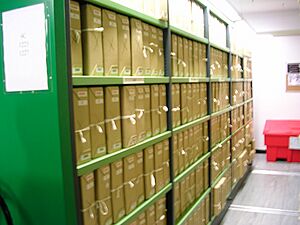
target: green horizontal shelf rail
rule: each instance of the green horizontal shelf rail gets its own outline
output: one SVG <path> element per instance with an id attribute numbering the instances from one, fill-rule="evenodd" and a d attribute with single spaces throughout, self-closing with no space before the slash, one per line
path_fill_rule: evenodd
<path id="1" fill-rule="evenodd" d="M 162 198 L 168 192 L 172 189 L 172 185 L 171 183 L 164 187 L 164 188 L 149 199 L 144 202 L 135 209 L 129 214 L 122 218 L 119 222 L 115 223 L 115 225 L 125 225 L 129 224 L 142 213 L 148 208 L 152 205 L 158 200 Z"/>
<path id="2" fill-rule="evenodd" d="M 177 183 L 184 179 L 187 176 L 196 169 L 197 165 L 198 166 L 211 156 L 211 154 L 212 153 L 208 152 L 186 169 L 176 177 L 175 178 L 173 181 L 173 183 Z"/>
<path id="3" fill-rule="evenodd" d="M 232 164 L 231 162 L 222 172 L 222 174 L 221 172 L 219 176 L 218 174 L 218 176 L 212 184 L 211 186 L 213 189 L 216 185 L 226 173 L 230 168 L 231 168 Z"/>
<path id="4" fill-rule="evenodd" d="M 168 27 L 168 23 L 167 21 L 163 21 L 147 15 L 117 3 L 110 0 L 84 0 L 84 2 L 92 3 L 101 7 L 103 7 L 114 11 L 131 17 L 134 17 L 148 23 L 161 28 L 166 28 Z"/>
<path id="5" fill-rule="evenodd" d="M 173 134 L 175 134 L 183 131 L 190 128 L 207 121 L 210 119 L 210 115 L 208 115 L 203 117 L 202 117 L 193 121 L 187 123 L 183 125 L 179 126 L 175 128 L 173 128 Z"/>
<path id="6" fill-rule="evenodd" d="M 196 41 L 206 44 L 208 44 L 208 39 L 203 37 L 204 38 L 200 37 L 199 37 L 195 35 L 181 29 L 174 26 L 170 26 L 171 32 L 175 34 L 180 35 L 186 38 Z"/>
<path id="7" fill-rule="evenodd" d="M 215 117 L 223 114 L 228 112 L 232 110 L 232 109 L 231 105 L 230 107 L 228 107 L 222 110 L 215 112 L 211 114 L 211 117 Z"/>
<path id="8" fill-rule="evenodd" d="M 253 98 L 251 98 L 247 100 L 243 103 L 245 104 L 253 101 Z"/>
<path id="9" fill-rule="evenodd" d="M 243 82 L 245 80 L 242 78 L 234 78 L 230 81 L 235 82 Z"/>
<path id="10" fill-rule="evenodd" d="M 184 223 L 188 218 L 195 210 L 200 204 L 207 196 L 211 191 L 211 188 L 208 188 L 196 201 L 191 207 L 186 210 L 186 212 L 179 220 L 176 224 L 177 225 L 183 225 Z"/>
<path id="11" fill-rule="evenodd" d="M 244 102 L 236 104 L 230 107 L 232 107 L 232 111 L 233 110 L 242 106 L 246 103 Z"/>
<path id="12" fill-rule="evenodd" d="M 225 78 L 211 77 L 210 80 L 212 82 L 229 82 L 232 80 L 229 78 Z"/>
<path id="13" fill-rule="evenodd" d="M 210 42 L 210 46 L 217 49 L 225 52 L 230 53 L 230 49 L 226 47 L 223 47 L 215 43 Z"/>
<path id="14" fill-rule="evenodd" d="M 169 83 L 169 77 L 164 77 L 160 76 L 154 77 L 149 77 L 129 76 L 73 76 L 72 78 L 74 87 L 75 86 L 85 86 L 106 85 L 124 85 L 129 84 L 127 85 L 134 84 L 164 84 Z"/>
<path id="15" fill-rule="evenodd" d="M 215 152 L 218 148 L 221 148 L 223 144 L 227 142 L 227 141 L 231 139 L 232 135 L 229 135 L 229 136 L 225 138 L 225 139 L 218 143 L 211 149 L 211 153 Z"/>
<path id="16" fill-rule="evenodd" d="M 231 137 L 232 136 L 233 136 L 243 129 L 244 128 L 253 121 L 251 120 L 249 121 L 248 121 L 242 126 L 233 132 L 232 133 Z"/>
<path id="17" fill-rule="evenodd" d="M 172 83 L 194 83 L 209 82 L 209 78 L 205 77 L 172 77 L 171 80 L 172 78 Z"/>
<path id="18" fill-rule="evenodd" d="M 93 171 L 103 166 L 121 159 L 125 157 L 138 152 L 148 147 L 158 143 L 171 137 L 171 133 L 172 132 L 168 131 L 150 138 L 133 146 L 129 147 L 113 153 L 108 154 L 98 158 L 92 160 L 84 164 L 80 165 L 77 166 L 77 172 L 78 176 L 81 176 L 88 173 Z"/>

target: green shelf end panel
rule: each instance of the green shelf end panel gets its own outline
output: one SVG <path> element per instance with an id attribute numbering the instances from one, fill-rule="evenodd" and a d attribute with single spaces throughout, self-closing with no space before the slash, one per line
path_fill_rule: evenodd
<path id="1" fill-rule="evenodd" d="M 208 39 L 203 37 L 203 38 L 190 33 L 174 26 L 170 26 L 171 32 L 175 34 L 180 35 L 186 38 L 196 41 L 206 44 L 208 44 Z"/>
<path id="2" fill-rule="evenodd" d="M 134 17 L 148 23 L 161 28 L 167 28 L 168 26 L 168 22 L 166 21 L 160 20 L 142 13 L 122 5 L 110 0 L 83 0 L 83 1 L 88 3 L 92 3 L 101 7 L 103 7 L 122 14 L 129 16 Z"/>
<path id="3" fill-rule="evenodd" d="M 176 224 L 177 225 L 183 225 L 189 217 L 195 210 L 200 204 L 208 195 L 211 191 L 211 188 L 208 188 L 196 201 L 191 207 L 187 209 L 184 215 L 180 218 Z"/>
<path id="4" fill-rule="evenodd" d="M 41 225 L 66 224 L 79 225 L 77 210 L 78 206 L 74 186 L 76 178 L 72 155 L 72 147 L 70 127 L 70 113 L 68 89 L 68 73 L 66 28 L 65 1 L 61 0 L 31 0 L 27 1 L 19 0 L 2 0 L 0 6 L 1 15 L 0 20 L 1 25 L 0 32 L 0 101 L 2 105 L 0 112 L 1 135 L 0 178 L 0 194 L 6 201 L 15 225 Z M 11 29 L 11 23 L 3 20 L 8 17 L 7 13 L 14 17 L 16 21 L 26 29 L 24 39 L 28 38 L 29 47 L 34 53 L 34 45 L 42 51 L 46 48 L 46 62 L 47 71 L 39 74 L 44 77 L 48 77 L 47 84 L 42 90 L 39 86 L 28 89 L 18 88 L 13 92 L 8 92 L 7 78 L 13 75 L 7 70 L 10 66 L 4 63 L 4 56 L 6 52 L 6 37 L 17 40 L 14 44 L 19 45 L 21 36 L 15 37 L 22 31 L 13 26 L 13 32 L 9 33 L 6 29 Z M 39 22 L 47 26 L 46 40 L 44 34 L 40 41 L 33 42 L 32 37 L 36 37 L 37 25 L 29 29 L 25 28 L 32 26 L 32 22 Z M 25 77 L 32 83 L 36 83 L 36 79 L 26 68 L 36 69 L 37 64 L 31 65 L 29 61 L 25 68 L 20 69 L 24 72 L 13 76 L 19 76 L 21 81 Z M 21 59 L 14 58 L 16 67 L 25 62 Z M 1 209 L 0 211 L 0 224 L 6 225 Z M 46 45 L 40 45 L 41 42 L 46 42 Z"/>
<path id="5" fill-rule="evenodd" d="M 100 167 L 116 161 L 124 158 L 125 157 L 140 151 L 146 148 L 158 143 L 171 137 L 171 133 L 172 132 L 168 131 L 150 138 L 133 146 L 126 148 L 116 152 L 105 155 L 96 159 L 90 161 L 84 164 L 77 166 L 77 170 L 78 176 L 81 176 L 88 173 L 92 172 Z"/>
<path id="6" fill-rule="evenodd" d="M 72 78 L 73 82 L 73 86 L 85 86 L 83 87 L 90 86 L 111 85 L 130 85 L 149 84 L 164 84 L 169 83 L 169 77 L 164 77 L 160 76 L 154 77 L 129 76 L 73 76 Z"/>
<path id="7" fill-rule="evenodd" d="M 164 188 L 149 199 L 144 202 L 135 209 L 129 214 L 127 215 L 114 225 L 126 225 L 131 223 L 135 219 L 142 213 L 146 210 L 157 201 L 165 196 L 172 188 L 172 184 L 168 184 L 168 185 L 164 187 Z"/>

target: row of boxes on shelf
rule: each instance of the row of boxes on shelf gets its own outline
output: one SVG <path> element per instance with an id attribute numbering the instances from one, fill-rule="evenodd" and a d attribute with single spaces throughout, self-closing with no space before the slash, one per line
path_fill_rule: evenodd
<path id="1" fill-rule="evenodd" d="M 174 175 L 176 176 L 182 172 L 187 168 L 194 162 L 202 156 L 208 152 L 208 139 L 209 141 L 208 132 L 208 121 L 203 123 L 195 126 L 177 134 L 173 134 L 173 165 Z"/>
<path id="2" fill-rule="evenodd" d="M 230 160 L 231 156 L 230 149 L 230 140 L 227 141 L 227 142 L 222 145 L 220 145 L 218 149 L 213 152 L 211 158 L 211 180 L 214 181 L 222 172 L 225 168 L 230 165 Z"/>
<path id="3" fill-rule="evenodd" d="M 241 58 L 237 55 L 233 54 L 232 57 L 232 62 L 231 73 L 231 77 L 234 79 L 238 79 L 242 78 L 242 74 L 243 70 L 242 65 L 242 58 Z"/>
<path id="4" fill-rule="evenodd" d="M 246 82 L 245 81 L 244 86 L 245 100 L 251 99 L 252 97 L 252 82 Z"/>
<path id="5" fill-rule="evenodd" d="M 169 139 L 147 148 L 140 152 L 128 156 L 122 159 L 100 168 L 93 173 L 88 174 L 81 177 L 82 208 L 84 223 L 85 225 L 96 224 L 94 220 L 98 220 L 99 223 L 108 225 L 116 222 L 126 215 L 133 211 L 139 204 L 143 203 L 145 199 L 148 199 L 156 193 L 163 189 L 170 181 L 169 156 Z"/>
<path id="6" fill-rule="evenodd" d="M 141 85 L 137 86 L 123 86 L 121 87 L 115 86 L 88 88 L 73 88 L 74 115 L 77 157 L 77 163 L 81 164 L 92 159 L 105 155 L 136 144 L 152 136 L 154 136 L 167 130 L 167 113 L 168 109 L 166 105 L 166 85 Z"/>
<path id="7" fill-rule="evenodd" d="M 190 33 L 199 37 L 204 37 L 204 11 L 202 7 L 194 1 L 188 0 L 174 0 L 169 2 L 170 10 L 170 24 L 185 31 Z"/>
<path id="8" fill-rule="evenodd" d="M 172 34 L 171 41 L 171 50 L 172 76 L 177 77 L 177 76 L 182 77 L 206 77 L 206 61 L 207 63 L 206 49 L 207 45 L 194 41 L 188 39 L 174 34 Z"/>
<path id="9" fill-rule="evenodd" d="M 180 218 L 180 216 L 184 214 L 187 209 L 195 202 L 195 200 L 199 198 L 209 186 L 209 165 L 207 160 L 200 165 L 192 172 L 181 181 L 174 186 L 174 209 L 175 217 L 176 219 Z"/>
<path id="10" fill-rule="evenodd" d="M 209 17 L 209 31 L 210 41 L 223 47 L 227 47 L 227 35 L 226 24 L 218 18 L 216 17 L 212 14 L 210 14 Z"/>
<path id="11" fill-rule="evenodd" d="M 252 79 L 252 59 L 247 57 L 244 57 L 244 78 L 251 79 Z"/>
<path id="12" fill-rule="evenodd" d="M 166 203 L 166 198 L 161 198 L 163 199 L 158 200 L 155 204 L 151 206 L 144 212 L 139 215 L 137 219 L 130 223 L 130 225 L 155 225 L 153 224 L 162 225 L 166 225 L 167 223 L 167 219 L 166 212 L 167 214 Z"/>
<path id="13" fill-rule="evenodd" d="M 173 123 L 173 127 L 176 127 L 204 116 L 207 115 L 207 83 L 194 83 L 192 84 L 172 84 L 172 107 Z"/>
<path id="14" fill-rule="evenodd" d="M 211 146 L 213 147 L 220 142 L 227 138 L 230 134 L 230 129 L 231 125 L 230 120 L 230 113 L 228 112 L 226 113 L 224 113 L 218 116 L 212 117 L 211 120 Z"/>
<path id="15" fill-rule="evenodd" d="M 213 216 L 218 216 L 222 211 L 225 207 L 227 200 L 227 198 L 231 191 L 232 180 L 231 173 L 231 169 L 228 169 L 228 170 L 224 175 L 213 188 Z"/>
<path id="16" fill-rule="evenodd" d="M 228 78 L 228 53 L 222 51 L 215 48 L 211 48 L 210 51 L 210 69 L 211 77 L 214 78 Z"/>
<path id="17" fill-rule="evenodd" d="M 244 90 L 243 86 L 244 88 L 244 82 L 233 82 L 232 85 L 232 105 L 234 105 L 239 104 L 244 102 L 244 98 L 245 94 Z"/>
<path id="18" fill-rule="evenodd" d="M 234 132 L 244 125 L 244 107 L 242 106 L 239 107 L 234 109 L 231 112 L 232 118 L 231 116 L 232 124 L 232 132 Z"/>
<path id="19" fill-rule="evenodd" d="M 72 75 L 113 76 L 128 76 L 132 75 L 137 76 L 164 76 L 164 60 L 163 33 L 162 29 L 143 23 L 139 19 L 132 18 L 104 9 L 89 4 L 85 4 L 80 6 L 78 2 L 71 1 L 70 6 L 71 51 L 72 67 Z"/>
<path id="20" fill-rule="evenodd" d="M 229 82 L 212 82 L 212 104 L 212 112 L 216 112 L 226 108 L 230 106 L 229 91 Z"/>
<path id="21" fill-rule="evenodd" d="M 183 224 L 184 225 L 205 225 L 209 224 L 210 220 L 209 212 L 210 208 L 210 199 L 208 195 L 196 208 Z"/>
<path id="22" fill-rule="evenodd" d="M 244 110 L 245 116 L 245 123 L 246 123 L 252 120 L 253 116 L 253 102 L 249 102 L 245 104 L 244 103 L 244 108 L 245 112 Z"/>

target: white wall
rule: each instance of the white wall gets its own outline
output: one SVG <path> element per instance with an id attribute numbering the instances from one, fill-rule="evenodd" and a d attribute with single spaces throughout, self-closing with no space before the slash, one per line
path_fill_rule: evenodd
<path id="1" fill-rule="evenodd" d="M 262 35 L 256 35 L 256 43 L 253 52 L 253 83 L 254 105 L 254 127 L 257 149 L 266 149 L 264 142 L 263 132 L 265 121 L 268 119 L 300 119 L 300 92 L 286 92 L 285 76 L 287 71 L 287 63 L 294 63 L 292 62 L 300 63 L 300 36 L 288 37 L 277 37 Z"/>

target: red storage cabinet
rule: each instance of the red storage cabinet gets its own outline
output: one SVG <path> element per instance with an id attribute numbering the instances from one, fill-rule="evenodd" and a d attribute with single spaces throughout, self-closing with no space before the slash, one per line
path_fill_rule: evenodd
<path id="1" fill-rule="evenodd" d="M 284 159 L 290 162 L 300 162 L 300 150 L 289 149 L 289 145 L 290 137 L 299 137 L 300 133 L 300 120 L 267 120 L 264 128 L 265 144 L 267 147 L 267 161 L 275 162 L 278 159 Z"/>

